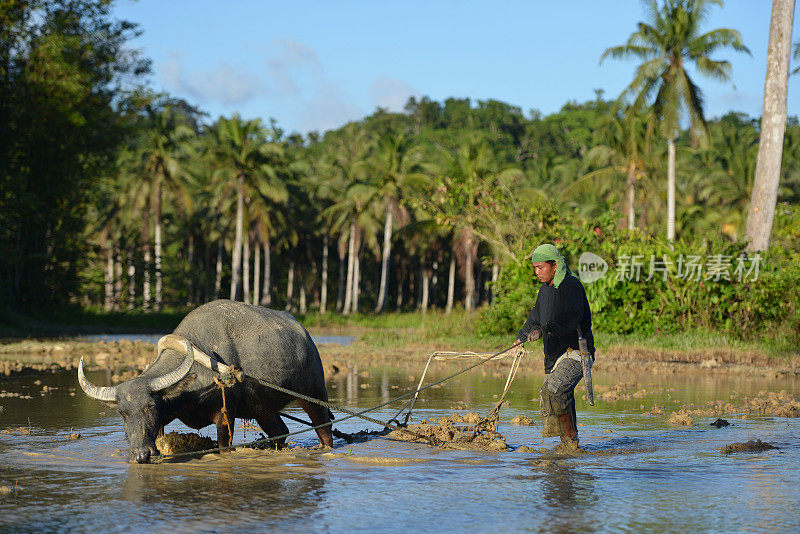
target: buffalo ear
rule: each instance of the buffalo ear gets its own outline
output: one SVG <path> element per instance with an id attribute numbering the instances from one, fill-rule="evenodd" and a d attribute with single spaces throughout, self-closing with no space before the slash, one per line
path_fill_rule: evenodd
<path id="1" fill-rule="evenodd" d="M 104 404 L 110 408 L 116 410 L 118 406 L 118 403 L 115 401 L 100 401 Z"/>
<path id="2" fill-rule="evenodd" d="M 196 373 L 190 372 L 182 379 L 177 383 L 162 392 L 162 399 L 168 402 L 175 399 L 189 387 L 197 378 Z"/>

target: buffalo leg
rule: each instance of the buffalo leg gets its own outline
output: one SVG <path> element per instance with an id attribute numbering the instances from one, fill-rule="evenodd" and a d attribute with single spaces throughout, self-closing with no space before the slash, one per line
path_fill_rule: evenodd
<path id="1" fill-rule="evenodd" d="M 313 425 L 315 426 L 330 422 L 329 411 L 327 408 L 302 400 L 298 399 L 298 403 L 303 410 L 307 413 L 310 418 Z M 330 426 L 324 426 L 326 427 L 317 428 L 316 431 L 321 444 L 328 447 L 333 447 L 333 439 Z"/>
<path id="2" fill-rule="evenodd" d="M 256 420 L 259 425 L 270 438 L 290 433 L 289 432 L 288 428 L 281 418 L 276 414 L 265 414 L 267 415 L 257 418 Z M 286 441 L 285 437 L 273 441 L 276 449 L 282 449 Z"/>
<path id="3" fill-rule="evenodd" d="M 218 447 L 228 447 L 232 444 L 233 440 L 234 424 L 235 418 L 228 414 L 227 421 L 222 412 L 217 412 L 213 418 L 213 422 L 216 424 L 218 440 Z"/>

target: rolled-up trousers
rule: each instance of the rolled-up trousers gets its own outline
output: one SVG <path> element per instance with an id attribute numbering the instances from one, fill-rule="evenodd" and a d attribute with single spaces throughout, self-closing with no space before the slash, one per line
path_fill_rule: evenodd
<path id="1" fill-rule="evenodd" d="M 564 435 L 564 430 L 557 416 L 569 413 L 572 419 L 573 426 L 577 431 L 577 426 L 575 406 L 574 389 L 583 376 L 583 372 L 581 362 L 570 357 L 572 351 L 579 358 L 579 352 L 570 350 L 559 358 L 550 373 L 546 373 L 544 381 L 540 391 L 541 399 L 540 407 L 543 420 L 543 437 L 551 437 Z"/>

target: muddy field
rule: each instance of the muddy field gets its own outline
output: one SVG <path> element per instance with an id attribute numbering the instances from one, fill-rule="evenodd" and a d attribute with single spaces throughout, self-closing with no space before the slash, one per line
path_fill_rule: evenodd
<path id="1" fill-rule="evenodd" d="M 728 351 L 711 349 L 686 353 L 656 349 L 629 348 L 621 346 L 614 346 L 600 353 L 594 367 L 596 372 L 612 374 L 650 373 L 654 375 L 692 373 L 710 376 L 725 375 L 741 375 L 771 378 L 800 377 L 800 355 L 780 359 L 753 351 Z M 87 369 L 106 369 L 112 371 L 112 381 L 117 382 L 130 378 L 156 357 L 153 343 L 126 340 L 103 342 L 66 340 L 0 340 L 0 375 L 6 375 L 26 369 L 37 370 L 76 369 L 79 358 L 83 355 Z M 367 346 L 357 341 L 350 345 L 324 344 L 319 347 L 327 379 L 336 378 L 361 368 L 387 365 L 417 371 L 424 365 L 430 353 L 441 350 L 459 350 L 459 348 L 435 346 L 427 344 L 411 344 L 401 349 L 386 350 Z M 523 361 L 520 373 L 541 373 L 541 347 L 535 347 Z M 510 366 L 510 359 L 499 357 L 485 365 L 486 369 L 502 369 Z M 455 367 L 463 364 L 461 360 L 437 362 L 442 367 Z"/>
<path id="2" fill-rule="evenodd" d="M 558 438 L 542 439 L 536 394 L 542 382 L 537 359 L 529 358 L 527 371 L 519 374 L 503 404 L 496 425 L 476 434 L 475 428 L 497 403 L 509 369 L 502 362 L 475 369 L 421 394 L 408 428 L 389 432 L 371 423 L 337 414 L 336 429 L 356 439 L 335 438 L 333 450 L 319 449 L 313 432 L 294 435 L 283 451 L 244 446 L 261 436 L 261 430 L 250 421 L 236 420 L 235 451 L 172 458 L 153 465 L 129 465 L 122 419 L 114 410 L 81 394 L 74 371 L 56 361 L 33 363 L 0 379 L 0 531 L 347 531 L 397 530 L 397 526 L 465 531 L 496 530 L 501 517 L 503 530 L 580 531 L 798 531 L 800 495 L 796 481 L 800 473 L 800 426 L 797 378 L 768 378 L 763 375 L 633 371 L 620 375 L 595 369 L 596 406 L 590 408 L 579 392 L 577 402 L 580 448 L 560 445 Z M 372 366 L 342 357 L 327 383 L 331 402 L 353 409 L 366 409 L 415 390 L 421 367 L 397 356 L 393 365 Z M 162 452 L 178 454 L 215 445 L 214 427 L 194 431 L 173 421 L 158 444 Z M 118 366 L 89 371 L 91 380 L 104 384 L 128 371 L 109 346 L 96 346 L 100 359 Z M 427 383 L 439 380 L 468 361 L 433 364 Z M 394 417 L 399 406 L 391 405 L 370 414 L 382 421 Z M 291 404 L 286 413 L 305 419 L 303 411 Z M 136 365 L 144 367 L 153 346 L 149 346 Z M 286 421 L 291 431 L 303 430 L 302 424 Z M 425 436 L 436 437 L 433 447 Z M 45 365 L 37 372 L 30 365 Z"/>

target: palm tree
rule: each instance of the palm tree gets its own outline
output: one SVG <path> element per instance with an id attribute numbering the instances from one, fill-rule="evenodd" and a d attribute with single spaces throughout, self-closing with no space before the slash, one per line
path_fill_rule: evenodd
<path id="1" fill-rule="evenodd" d="M 645 158 L 649 152 L 650 120 L 645 114 L 635 108 L 629 108 L 625 114 L 615 113 L 604 118 L 601 128 L 606 132 L 607 144 L 594 146 L 586 154 L 584 161 L 585 165 L 599 168 L 584 175 L 584 177 L 565 188 L 565 193 L 584 181 L 596 178 L 614 178 L 620 175 L 625 176 L 625 210 L 628 231 L 635 229 L 635 207 L 636 185 L 646 172 Z"/>
<path id="2" fill-rule="evenodd" d="M 263 128 L 259 119 L 243 121 L 237 113 L 231 119 L 221 117 L 214 128 L 220 165 L 216 175 L 226 184 L 235 184 L 236 196 L 236 223 L 232 259 L 231 300 L 237 300 L 241 274 L 243 241 L 245 214 L 245 197 L 248 192 L 251 199 L 261 195 L 275 202 L 285 202 L 289 196 L 280 174 L 283 155 L 283 148 L 276 143 L 267 141 L 267 133 Z"/>
<path id="3" fill-rule="evenodd" d="M 391 252 L 391 241 L 393 229 L 393 221 L 400 212 L 405 191 L 409 188 L 420 187 L 426 182 L 426 176 L 422 173 L 421 154 L 415 149 L 413 141 L 401 132 L 387 132 L 380 140 L 375 160 L 378 176 L 377 180 L 379 185 L 378 200 L 383 203 L 385 211 L 380 286 L 375 312 L 380 312 L 384 310 L 388 288 L 389 259 Z"/>
<path id="4" fill-rule="evenodd" d="M 479 242 L 476 236 L 476 226 L 478 222 L 478 209 L 487 198 L 497 177 L 497 166 L 494 154 L 485 139 L 475 136 L 463 140 L 454 151 L 442 150 L 442 173 L 431 184 L 428 197 L 420 200 L 433 214 L 438 224 L 447 224 L 454 229 L 454 253 L 451 262 L 449 292 L 447 311 L 452 308 L 452 295 L 454 286 L 455 258 L 458 257 L 463 268 L 465 287 L 465 309 L 471 310 L 475 303 L 475 267 Z"/>
<path id="5" fill-rule="evenodd" d="M 155 283 L 155 300 L 154 305 L 157 312 L 162 307 L 162 291 L 163 287 L 161 263 L 162 259 L 162 205 L 164 189 L 179 191 L 183 189 L 182 178 L 183 172 L 182 167 L 187 155 L 187 148 L 195 133 L 187 124 L 185 120 L 168 105 L 163 110 L 149 110 L 148 126 L 145 130 L 141 153 L 144 160 L 147 176 L 152 185 L 152 196 L 154 239 Z"/>
<path id="6" fill-rule="evenodd" d="M 675 140 L 682 114 L 688 114 L 692 129 L 697 133 L 705 134 L 704 99 L 701 90 L 690 77 L 686 68 L 690 63 L 704 76 L 723 81 L 730 80 L 731 65 L 726 60 L 713 60 L 709 56 L 720 49 L 730 47 L 737 51 L 749 53 L 737 30 L 721 28 L 702 33 L 701 26 L 713 5 L 722 6 L 722 0 L 667 0 L 661 5 L 655 0 L 646 0 L 644 4 L 650 23 L 640 22 L 637 31 L 630 36 L 626 44 L 606 49 L 601 58 L 601 62 L 608 56 L 615 58 L 635 58 L 645 61 L 636 69 L 636 76 L 620 97 L 634 96 L 633 106 L 639 108 L 650 105 L 655 116 L 661 120 L 661 133 L 666 137 L 668 146 L 668 172 L 667 237 L 671 242 L 675 237 Z"/>
<path id="7" fill-rule="evenodd" d="M 343 313 L 348 314 L 358 309 L 358 301 L 360 270 L 360 252 L 365 239 L 372 245 L 377 244 L 374 231 L 378 226 L 376 218 L 371 209 L 379 193 L 374 181 L 369 180 L 371 150 L 375 143 L 363 129 L 354 124 L 350 124 L 332 141 L 323 165 L 325 174 L 329 177 L 328 196 L 333 200 L 331 205 L 324 210 L 321 215 L 330 227 L 332 233 L 339 234 L 340 249 L 347 248 L 347 272 L 345 286 Z"/>
<path id="8" fill-rule="evenodd" d="M 784 139 L 787 117 L 787 98 L 792 26 L 794 13 L 795 0 L 774 0 L 773 3 L 768 46 L 766 80 L 764 93 L 760 140 L 754 185 L 747 219 L 746 234 L 750 241 L 748 249 L 758 251 L 768 250 L 772 229 L 780 179 Z"/>

